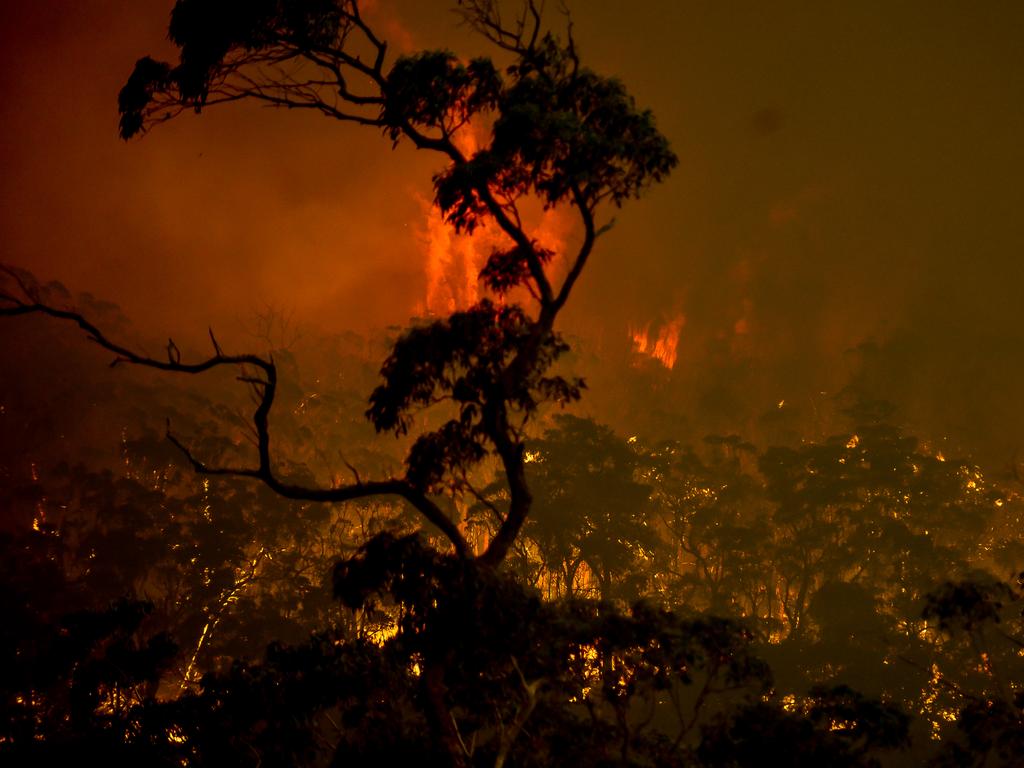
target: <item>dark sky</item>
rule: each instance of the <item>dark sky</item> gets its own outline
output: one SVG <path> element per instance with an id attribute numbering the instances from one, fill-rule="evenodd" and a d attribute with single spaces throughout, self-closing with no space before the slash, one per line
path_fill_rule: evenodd
<path id="1" fill-rule="evenodd" d="M 583 56 L 596 70 L 621 77 L 642 105 L 651 107 L 682 161 L 670 181 L 621 211 L 585 276 L 566 323 L 602 349 L 626 343 L 629 327 L 684 317 L 673 389 L 696 409 L 717 386 L 740 386 L 752 412 L 778 400 L 835 391 L 855 373 L 876 378 L 910 416 L 996 460 L 1024 446 L 1024 265 L 1024 3 L 926 0 L 835 2 L 578 2 L 574 4 L 576 33 Z M 434 158 L 406 149 L 393 152 L 381 137 L 309 115 L 285 114 L 243 104 L 185 116 L 128 145 L 116 138 L 116 95 L 138 56 L 166 56 L 166 0 L 2 3 L 0 54 L 0 222 L 5 260 L 116 302 L 144 331 L 199 339 L 211 322 L 228 338 L 268 304 L 327 331 L 401 324 L 425 301 L 426 207 Z M 447 2 L 377 0 L 373 14 L 397 50 L 444 44 L 468 55 L 485 48 L 456 27 Z M 868 356 L 850 351 L 865 341 L 876 345 Z"/>

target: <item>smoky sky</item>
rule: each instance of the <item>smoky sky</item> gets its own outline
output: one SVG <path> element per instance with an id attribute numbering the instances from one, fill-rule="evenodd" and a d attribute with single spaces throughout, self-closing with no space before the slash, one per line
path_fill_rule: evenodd
<path id="1" fill-rule="evenodd" d="M 835 392 L 853 377 L 865 378 L 936 435 L 950 434 L 995 461 L 1011 458 L 1023 436 L 1024 248 L 1024 5 L 1014 2 L 616 2 L 592 0 L 573 4 L 575 33 L 584 59 L 593 69 L 620 77 L 669 138 L 681 161 L 670 180 L 618 212 L 614 228 L 602 239 L 564 322 L 601 357 L 628 347 L 629 326 L 685 317 L 672 383 L 659 390 L 693 412 L 703 408 L 757 415 L 779 401 Z M 437 159 L 404 147 L 394 151 L 382 136 L 317 118 L 238 104 L 185 115 L 126 145 L 116 135 L 116 94 L 139 56 L 172 56 L 165 34 L 170 1 L 3 2 L 0 24 L 0 130 L 3 260 L 115 302 L 147 333 L 200 339 L 211 323 L 229 338 L 255 313 L 272 306 L 325 331 L 370 330 L 405 323 L 424 296 L 424 209 Z M 445 45 L 466 56 L 487 48 L 458 25 L 448 2 L 376 1 L 370 11 L 396 51 Z"/>

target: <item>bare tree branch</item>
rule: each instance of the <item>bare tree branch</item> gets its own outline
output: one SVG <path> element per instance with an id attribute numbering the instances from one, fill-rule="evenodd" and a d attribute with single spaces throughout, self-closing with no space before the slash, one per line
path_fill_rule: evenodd
<path id="1" fill-rule="evenodd" d="M 0 289 L 0 316 L 42 315 L 74 323 L 85 332 L 87 338 L 115 355 L 112 366 L 124 363 L 170 372 L 195 375 L 225 366 L 256 368 L 262 376 L 243 375 L 238 378 L 254 387 L 257 403 L 252 419 L 257 438 L 258 466 L 252 467 L 215 466 L 198 459 L 169 429 L 166 438 L 180 450 L 195 471 L 203 475 L 257 478 L 279 495 L 293 500 L 336 503 L 372 496 L 393 495 L 404 499 L 447 537 L 459 557 L 466 558 L 471 554 L 467 543 L 458 528 L 439 506 L 422 491 L 403 479 L 395 478 L 377 481 L 359 481 L 345 486 L 329 488 L 306 487 L 281 480 L 274 472 L 270 449 L 269 417 L 276 393 L 277 371 L 273 361 L 251 354 L 225 355 L 215 343 L 216 355 L 195 363 L 183 363 L 174 343 L 169 341 L 167 361 L 145 356 L 112 341 L 97 327 L 77 311 L 52 307 L 42 302 L 38 290 L 28 284 L 17 270 L 0 265 L 0 273 L 12 279 L 22 292 L 22 296 Z"/>

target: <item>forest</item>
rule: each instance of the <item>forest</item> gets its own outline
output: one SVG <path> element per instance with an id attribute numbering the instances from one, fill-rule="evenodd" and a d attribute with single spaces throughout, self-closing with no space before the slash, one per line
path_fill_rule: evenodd
<path id="1" fill-rule="evenodd" d="M 677 309 L 623 328 L 618 343 L 587 336 L 571 312 L 618 227 L 685 167 L 658 120 L 624 82 L 593 69 L 574 31 L 587 6 L 461 0 L 452 18 L 488 51 L 486 57 L 388 46 L 378 4 L 348 0 L 176 0 L 167 36 L 176 61 L 139 58 L 116 99 L 123 150 L 160 141 L 163 131 L 256 103 L 288 118 L 334 123 L 343 153 L 349 133 L 370 133 L 382 155 L 415 149 L 435 163 L 423 241 L 428 261 L 424 300 L 400 326 L 361 331 L 302 324 L 277 307 L 262 307 L 243 333 L 161 341 L 113 302 L 27 263 L 0 264 L 0 638 L 3 687 L 0 760 L 4 765 L 333 766 L 419 762 L 431 766 L 793 766 L 1021 766 L 1024 762 L 1024 482 L 1015 453 L 999 464 L 965 432 L 953 439 L 883 368 L 890 349 L 868 340 L 840 352 L 855 361 L 830 391 L 774 397 L 759 409 L 742 403 L 759 374 L 725 359 L 742 351 L 754 312 L 730 322 L 733 337 L 711 341 L 699 396 L 680 383 L 691 320 Z M 390 287 L 383 280 L 370 288 L 386 303 Z"/>

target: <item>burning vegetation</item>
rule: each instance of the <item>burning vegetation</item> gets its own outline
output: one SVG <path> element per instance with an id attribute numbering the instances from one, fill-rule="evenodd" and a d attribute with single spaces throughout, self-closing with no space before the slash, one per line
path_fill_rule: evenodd
<path id="1" fill-rule="evenodd" d="M 640 328 L 632 329 L 629 334 L 631 339 L 633 352 L 640 356 L 645 356 L 657 361 L 666 368 L 670 370 L 675 366 L 680 335 L 685 324 L 685 317 L 681 314 L 659 326 L 655 334 L 651 334 L 651 324 L 649 323 Z"/>
<path id="2" fill-rule="evenodd" d="M 177 0 L 169 28 L 178 63 L 141 58 L 120 96 L 121 133 L 127 139 L 183 112 L 246 99 L 375 128 L 393 142 L 440 154 L 433 202 L 423 204 L 424 293 L 416 321 L 384 347 L 358 338 L 266 337 L 266 354 L 227 353 L 211 330 L 205 357 L 170 342 L 155 356 L 121 343 L 129 329 L 112 307 L 10 266 L 0 270 L 1 355 L 18 374 L 0 379 L 0 571 L 4 697 L 0 758 L 11 764 L 105 763 L 190 766 L 394 764 L 411 759 L 447 766 L 890 766 L 1017 766 L 1024 751 L 1024 506 L 1018 473 L 998 477 L 941 443 L 918 438 L 856 379 L 832 400 L 840 427 L 776 440 L 792 407 L 782 398 L 744 435 L 625 432 L 568 411 L 587 387 L 564 359 L 570 348 L 555 323 L 609 223 L 604 217 L 662 180 L 677 164 L 667 141 L 617 80 L 597 75 L 581 62 L 571 28 L 549 33 L 540 4 L 527 0 L 511 18 L 490 0 L 459 2 L 462 18 L 510 61 L 462 60 L 443 50 L 392 56 L 353 0 L 247 4 Z M 687 343 L 687 316 L 679 312 L 630 327 L 613 373 L 636 387 L 617 391 L 651 413 Z M 732 336 L 749 336 L 751 302 L 745 298 Z M 85 331 L 92 348 L 69 337 L 68 324 Z"/>

